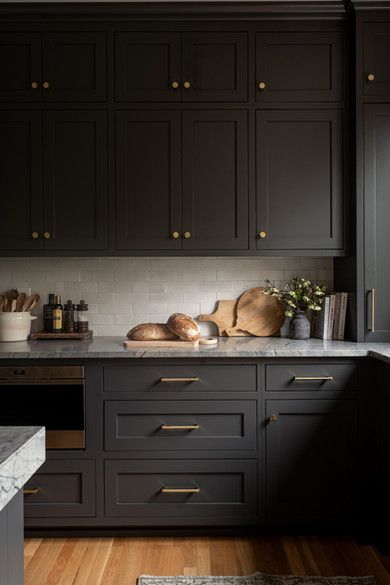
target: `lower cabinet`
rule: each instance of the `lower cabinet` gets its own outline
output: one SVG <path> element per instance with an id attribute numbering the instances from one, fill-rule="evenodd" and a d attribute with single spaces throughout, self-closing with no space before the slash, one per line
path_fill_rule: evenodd
<path id="1" fill-rule="evenodd" d="M 266 405 L 266 467 L 265 471 L 266 483 L 266 495 L 265 502 L 267 522 L 273 524 L 281 523 L 338 522 L 347 519 L 352 515 L 356 498 L 356 481 L 355 472 L 357 456 L 357 403 L 353 400 L 327 400 L 317 399 L 309 400 L 267 400 Z"/>

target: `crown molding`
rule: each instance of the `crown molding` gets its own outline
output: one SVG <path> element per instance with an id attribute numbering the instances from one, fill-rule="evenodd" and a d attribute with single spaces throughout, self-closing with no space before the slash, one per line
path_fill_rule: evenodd
<path id="1" fill-rule="evenodd" d="M 356 12 L 363 11 L 367 11 L 390 10 L 390 0 L 347 0 L 347 9 L 349 4 Z"/>

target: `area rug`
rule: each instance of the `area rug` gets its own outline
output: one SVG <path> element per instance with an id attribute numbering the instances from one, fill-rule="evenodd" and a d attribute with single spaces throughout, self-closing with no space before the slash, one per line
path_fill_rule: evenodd
<path id="1" fill-rule="evenodd" d="M 138 578 L 138 585 L 376 585 L 373 576 L 357 577 L 340 576 L 334 577 L 321 577 L 315 576 L 311 577 L 305 576 L 290 576 L 269 575 L 258 573 L 248 576 L 155 576 L 143 575 Z"/>

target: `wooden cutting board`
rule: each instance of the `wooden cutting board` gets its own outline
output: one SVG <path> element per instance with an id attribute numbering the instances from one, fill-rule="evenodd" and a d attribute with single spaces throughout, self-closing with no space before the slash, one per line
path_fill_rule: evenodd
<path id="1" fill-rule="evenodd" d="M 238 300 L 236 309 L 237 313 L 237 317 L 235 325 L 226 329 L 226 335 L 231 336 L 236 335 L 236 330 L 242 330 L 247 331 L 253 335 L 263 337 L 270 336 L 278 334 L 285 320 L 284 307 L 280 301 L 271 295 L 264 294 L 264 288 L 259 287 L 247 290 Z"/>
<path id="2" fill-rule="evenodd" d="M 198 316 L 197 320 L 201 322 L 212 322 L 216 324 L 218 329 L 218 336 L 226 336 L 226 329 L 232 328 L 236 321 L 236 305 L 237 301 L 233 300 L 219 300 L 217 303 L 217 308 L 215 312 L 209 315 L 203 314 Z M 233 332 L 232 336 L 248 336 L 247 332 L 238 329 Z"/>
<path id="3" fill-rule="evenodd" d="M 173 348 L 177 349 L 186 348 L 195 348 L 199 346 L 199 341 L 169 340 L 146 340 L 142 341 L 138 340 L 125 340 L 123 343 L 124 346 L 130 349 L 141 348 L 153 349 L 154 348 Z"/>

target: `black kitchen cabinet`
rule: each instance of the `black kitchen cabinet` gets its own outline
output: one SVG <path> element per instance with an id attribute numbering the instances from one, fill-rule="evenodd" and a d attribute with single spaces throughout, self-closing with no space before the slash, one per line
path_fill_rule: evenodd
<path id="1" fill-rule="evenodd" d="M 24 532 L 23 511 L 23 495 L 22 490 L 20 490 L 7 505 L 0 511 L 0 585 L 24 585 L 24 540 L 23 536 Z"/>
<path id="2" fill-rule="evenodd" d="M 43 230 L 42 159 L 42 114 L 37 111 L 0 111 L 0 184 L 1 202 L 0 225 L 0 248 L 5 251 L 22 250 L 38 251 L 43 248 L 42 234 Z"/>
<path id="3" fill-rule="evenodd" d="M 332 110 L 265 110 L 257 112 L 256 125 L 256 163 L 257 205 L 256 213 L 258 238 L 257 243 L 257 250 L 341 250 L 344 244 L 343 235 L 342 124 L 342 115 L 340 111 Z"/>
<path id="4" fill-rule="evenodd" d="M 386 97 L 390 99 L 390 69 L 388 56 L 390 51 L 390 22 L 369 22 L 364 24 L 363 35 L 364 56 L 363 69 L 359 74 L 359 78 L 363 77 L 363 92 L 365 96 Z"/>
<path id="5" fill-rule="evenodd" d="M 340 522 L 351 518 L 356 498 L 355 473 L 357 450 L 357 436 L 356 403 L 352 400 L 323 400 L 318 398 L 313 400 L 304 399 L 286 400 L 266 400 L 266 510 L 267 522 L 274 524 L 283 523 Z"/>
<path id="6" fill-rule="evenodd" d="M 40 87 L 41 75 L 41 35 L 37 33 L 1 32 L 0 37 L 0 101 L 8 102 L 17 101 L 28 101 L 32 102 L 41 100 L 41 91 Z"/>
<path id="7" fill-rule="evenodd" d="M 270 33 L 257 33 L 256 38 L 256 99 L 260 102 L 333 102 L 342 100 L 342 38 L 340 33 L 334 32 L 274 32 Z"/>

